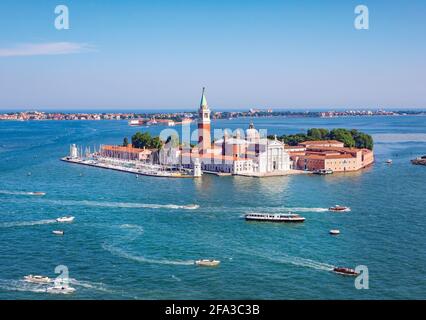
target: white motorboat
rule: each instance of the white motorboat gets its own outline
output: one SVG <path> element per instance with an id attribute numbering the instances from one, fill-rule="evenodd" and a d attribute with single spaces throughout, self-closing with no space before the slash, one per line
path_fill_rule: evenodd
<path id="1" fill-rule="evenodd" d="M 35 283 L 40 284 L 47 284 L 51 282 L 51 280 L 49 277 L 37 275 L 26 275 L 28 276 L 24 276 L 24 280 L 27 282 Z"/>
<path id="2" fill-rule="evenodd" d="M 51 232 L 54 234 L 57 235 L 64 235 L 64 231 L 62 230 L 55 230 Z"/>
<path id="3" fill-rule="evenodd" d="M 389 160 L 386 160 L 387 165 L 388 164 L 392 164 L 393 161 L 391 159 L 387 159 Z"/>
<path id="4" fill-rule="evenodd" d="M 217 266 L 221 263 L 220 262 L 219 260 L 207 259 L 199 259 L 201 260 L 196 260 L 195 263 L 198 266 L 203 266 L 212 267 Z"/>
<path id="5" fill-rule="evenodd" d="M 61 223 L 66 222 L 73 222 L 75 218 L 76 217 L 70 216 L 65 216 L 63 217 L 57 218 L 56 221 Z"/>
<path id="6" fill-rule="evenodd" d="M 336 229 L 333 229 L 328 232 L 332 235 L 339 235 L 340 234 L 340 230 Z"/>
<path id="7" fill-rule="evenodd" d="M 196 204 L 188 204 L 190 205 L 185 205 L 184 207 L 185 209 L 194 210 L 199 208 L 200 206 Z"/>
<path id="8" fill-rule="evenodd" d="M 47 194 L 44 192 L 32 192 L 29 194 L 36 196 L 43 196 Z"/>
<path id="9" fill-rule="evenodd" d="M 305 218 L 297 214 L 288 213 L 286 214 L 278 214 L 258 213 L 250 213 L 245 215 L 245 220 L 250 221 L 256 221 L 275 222 L 296 223 L 303 223 L 305 220 Z"/>
<path id="10" fill-rule="evenodd" d="M 63 285 L 55 285 L 55 286 L 47 288 L 47 292 L 49 293 L 58 294 L 70 294 L 75 292 L 76 290 L 75 288 Z"/>

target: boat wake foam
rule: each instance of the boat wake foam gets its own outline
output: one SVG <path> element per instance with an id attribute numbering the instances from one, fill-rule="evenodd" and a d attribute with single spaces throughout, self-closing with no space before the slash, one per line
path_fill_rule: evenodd
<path id="1" fill-rule="evenodd" d="M 140 256 L 134 255 L 123 250 L 119 248 L 115 247 L 111 245 L 103 244 L 102 247 L 105 250 L 116 256 L 135 261 L 143 263 L 157 264 L 170 265 L 194 265 L 195 261 L 191 260 L 187 260 L 185 261 L 181 260 L 153 259 L 146 258 L 142 256 Z"/>
<path id="2" fill-rule="evenodd" d="M 120 225 L 121 230 L 122 229 L 126 229 L 133 230 L 138 233 L 141 234 L 144 232 L 143 227 L 139 226 L 140 225 L 128 224 L 124 224 Z"/>
<path id="3" fill-rule="evenodd" d="M 81 287 L 92 290 L 104 292 L 109 293 L 114 293 L 114 291 L 108 288 L 105 284 L 86 281 L 78 280 L 71 278 L 69 280 L 69 284 L 76 287 Z"/>
<path id="4" fill-rule="evenodd" d="M 263 212 L 268 213 L 266 212 L 277 213 L 281 213 L 290 211 L 293 212 L 316 212 L 320 213 L 323 212 L 327 212 L 330 210 L 327 208 L 319 208 L 299 207 L 260 207 L 258 208 L 252 207 L 250 208 L 241 208 L 241 211 L 252 212 Z"/>
<path id="5" fill-rule="evenodd" d="M 273 262 L 285 264 L 291 264 L 297 266 L 305 267 L 325 271 L 331 271 L 335 268 L 333 265 L 305 258 L 299 257 L 290 256 L 285 254 L 278 253 L 273 255 L 267 255 L 263 253 L 252 251 L 245 250 L 248 254 L 253 254 L 266 259 Z"/>
<path id="6" fill-rule="evenodd" d="M 177 209 L 194 210 L 200 207 L 197 205 L 187 205 L 165 204 L 156 204 L 138 203 L 116 202 L 109 202 L 93 201 L 83 200 L 79 201 L 71 200 L 43 200 L 48 202 L 60 205 L 71 206 L 90 206 L 101 207 L 124 208 L 138 208 L 161 209 Z"/>
<path id="7" fill-rule="evenodd" d="M 23 280 L 6 280 L 0 279 L 0 289 L 7 291 L 34 292 L 32 293 L 50 293 L 47 289 L 53 287 L 53 284 L 48 286 L 42 284 L 30 283 Z M 97 283 L 86 281 L 80 281 L 75 279 L 69 278 L 69 285 L 72 287 L 81 287 L 86 289 L 108 293 L 114 293 L 114 291 L 108 288 L 105 284 L 101 283 Z"/>
<path id="8" fill-rule="evenodd" d="M 38 293 L 46 293 L 47 289 L 45 285 L 29 283 L 22 280 L 6 280 L 0 279 L 0 289 L 7 291 L 31 292 Z"/>
<path id="9" fill-rule="evenodd" d="M 0 194 L 7 195 L 15 195 L 32 196 L 37 195 L 37 193 L 33 192 L 16 191 L 0 190 Z"/>
<path id="10" fill-rule="evenodd" d="M 286 210 L 297 212 L 325 212 L 329 211 L 328 208 L 307 208 L 299 207 L 295 207 L 293 208 L 286 208 Z"/>
<path id="11" fill-rule="evenodd" d="M 47 219 L 49 220 L 30 221 L 26 221 L 8 222 L 0 223 L 0 228 L 7 228 L 16 227 L 31 226 L 40 225 L 56 223 L 56 220 L 52 219 Z"/>

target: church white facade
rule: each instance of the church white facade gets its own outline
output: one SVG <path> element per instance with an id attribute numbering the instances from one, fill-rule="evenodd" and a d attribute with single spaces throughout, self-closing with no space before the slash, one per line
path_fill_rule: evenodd
<path id="1" fill-rule="evenodd" d="M 201 117 L 198 125 L 199 145 L 188 152 L 181 149 L 173 151 L 173 163 L 178 159 L 181 165 L 188 168 L 194 168 L 194 163 L 201 166 L 201 170 L 209 172 L 251 176 L 286 175 L 293 166 L 288 153 L 285 151 L 284 144 L 276 139 L 269 139 L 260 136 L 260 134 L 251 123 L 244 136 L 239 131 L 233 136 L 224 135 L 222 139 L 215 141 L 211 144 L 210 119 L 210 112 L 203 89 L 202 97 L 199 112 Z"/>

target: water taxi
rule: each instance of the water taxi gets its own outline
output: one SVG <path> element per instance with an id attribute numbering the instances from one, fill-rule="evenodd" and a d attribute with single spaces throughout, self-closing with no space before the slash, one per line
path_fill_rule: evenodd
<path id="1" fill-rule="evenodd" d="M 358 276 L 359 274 L 359 272 L 357 272 L 353 269 L 342 267 L 335 267 L 334 269 L 333 267 L 333 272 L 337 273 L 338 274 L 350 276 Z"/>
<path id="2" fill-rule="evenodd" d="M 340 234 L 340 230 L 336 229 L 333 229 L 328 232 L 332 235 L 339 235 Z"/>
<path id="3" fill-rule="evenodd" d="M 220 262 L 219 260 L 207 259 L 200 259 L 195 261 L 195 265 L 200 266 L 205 266 L 212 267 L 217 266 L 221 263 Z"/>
<path id="4" fill-rule="evenodd" d="M 245 220 L 250 221 L 258 221 L 275 222 L 296 223 L 301 223 L 305 221 L 305 218 L 297 214 L 290 213 L 284 214 L 277 214 L 257 213 L 250 213 L 245 215 Z"/>
<path id="5" fill-rule="evenodd" d="M 335 207 L 331 207 L 327 210 L 331 211 L 336 212 L 346 212 L 350 211 L 350 208 L 348 207 L 337 205 L 333 206 Z"/>
<path id="6" fill-rule="evenodd" d="M 24 280 L 27 282 L 35 283 L 40 284 L 47 284 L 51 282 L 51 280 L 49 277 L 37 275 L 26 275 L 28 276 L 24 276 Z"/>
<path id="7" fill-rule="evenodd" d="M 64 235 L 64 231 L 60 230 L 55 230 L 51 232 L 54 234 L 57 235 Z"/>
<path id="8" fill-rule="evenodd" d="M 57 218 L 56 221 L 61 223 L 66 222 L 71 222 L 76 218 L 72 216 L 65 216 L 63 217 Z"/>

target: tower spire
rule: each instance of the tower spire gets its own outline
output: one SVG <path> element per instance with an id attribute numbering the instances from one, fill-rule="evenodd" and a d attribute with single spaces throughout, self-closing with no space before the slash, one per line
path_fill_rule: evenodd
<path id="1" fill-rule="evenodd" d="M 202 90 L 202 95 L 200 105 L 200 109 L 208 109 L 208 105 L 207 100 L 205 96 L 205 87 L 203 87 Z"/>

